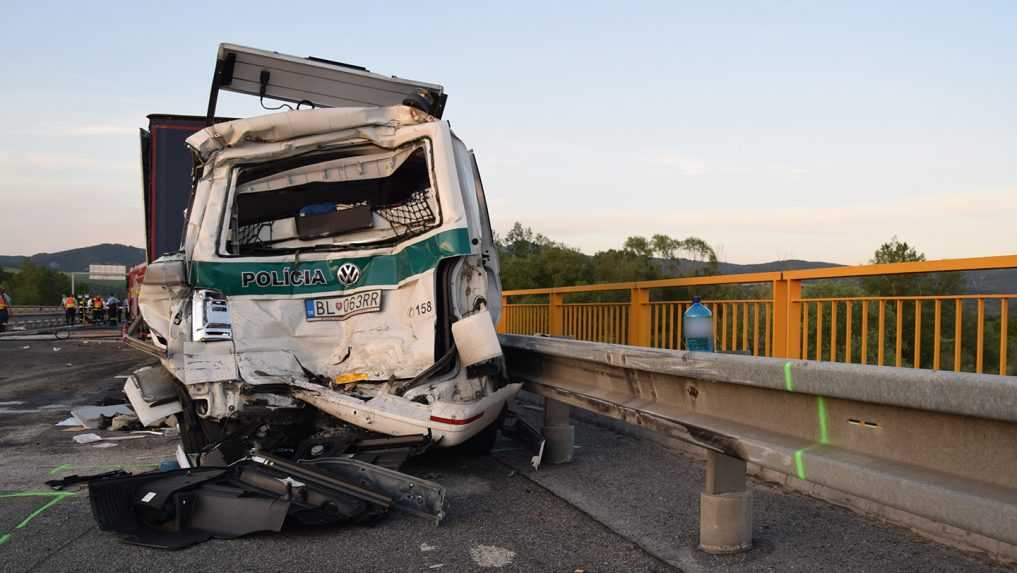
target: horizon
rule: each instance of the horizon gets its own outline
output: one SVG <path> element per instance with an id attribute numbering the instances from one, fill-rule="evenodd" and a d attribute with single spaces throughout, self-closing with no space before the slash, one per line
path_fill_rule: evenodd
<path id="1" fill-rule="evenodd" d="M 10 56 L 0 66 L 8 87 L 0 97 L 0 113 L 12 137 L 0 144 L 0 193 L 8 214 L 0 236 L 12 257 L 67 250 L 66 245 L 145 244 L 137 134 L 148 113 L 203 114 L 217 46 L 225 42 L 355 63 L 381 73 L 438 83 L 450 94 L 446 118 L 477 155 L 496 231 L 504 234 L 515 221 L 587 253 L 619 247 L 628 235 L 699 236 L 715 247 L 721 260 L 746 265 L 790 259 L 860 265 L 893 236 L 914 245 L 931 260 L 1017 253 L 1017 161 L 1017 111 L 1014 107 L 1017 3 L 989 2 L 961 6 L 942 3 L 815 5 L 806 3 L 717 5 L 678 3 L 586 7 L 581 11 L 558 5 L 483 6 L 448 4 L 417 14 L 412 22 L 387 18 L 402 5 L 342 8 L 361 22 L 389 22 L 383 43 L 366 27 L 351 27 L 338 36 L 328 16 L 340 10 L 333 4 L 305 4 L 290 26 L 280 26 L 271 5 L 247 2 L 241 12 L 227 3 L 202 7 L 205 19 L 230 22 L 229 35 L 194 27 L 188 6 L 115 5 L 116 18 L 87 6 L 24 2 L 11 5 L 11 21 L 21 22 L 0 40 Z M 255 98 L 223 94 L 220 114 L 241 117 L 263 113 Z M 428 50 L 419 49 L 421 30 L 427 31 Z"/>

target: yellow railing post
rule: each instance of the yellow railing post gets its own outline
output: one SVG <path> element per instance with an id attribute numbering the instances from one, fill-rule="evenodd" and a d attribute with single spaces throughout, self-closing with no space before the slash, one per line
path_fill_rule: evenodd
<path id="1" fill-rule="evenodd" d="M 772 353 L 773 357 L 799 358 L 801 354 L 801 303 L 799 302 L 801 294 L 801 282 L 793 279 L 781 279 L 772 282 L 773 312 L 773 349 Z"/>
<path id="2" fill-rule="evenodd" d="M 650 346 L 651 332 L 650 307 L 649 303 L 650 299 L 650 290 L 643 288 L 632 288 L 630 291 L 630 301 L 628 327 L 628 345 L 639 346 Z"/>
<path id="3" fill-rule="evenodd" d="M 562 336 L 564 332 L 564 294 L 552 292 L 549 295 L 548 333 L 550 336 Z"/>

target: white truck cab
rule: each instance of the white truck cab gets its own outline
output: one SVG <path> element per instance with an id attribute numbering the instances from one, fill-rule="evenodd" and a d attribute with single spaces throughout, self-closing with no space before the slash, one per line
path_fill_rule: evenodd
<path id="1" fill-rule="evenodd" d="M 325 434 L 427 437 L 434 445 L 490 447 L 505 404 L 521 387 L 508 382 L 495 330 L 501 298 L 497 255 L 475 156 L 440 117 L 446 100 L 442 87 L 372 74 L 362 69 L 224 44 L 220 48 L 208 113 L 213 118 L 218 90 L 226 89 L 314 107 L 209 125 L 186 140 L 195 157 L 195 181 L 180 251 L 151 262 L 138 295 L 140 310 L 179 396 L 185 447 L 192 453 L 222 439 L 300 450 L 300 442 Z"/>

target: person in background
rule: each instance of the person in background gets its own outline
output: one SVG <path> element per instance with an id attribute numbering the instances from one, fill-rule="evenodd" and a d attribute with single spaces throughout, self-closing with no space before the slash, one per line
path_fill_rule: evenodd
<path id="1" fill-rule="evenodd" d="M 72 295 L 64 298 L 65 318 L 65 325 L 73 325 L 75 322 L 77 307 L 77 302 L 74 296 Z"/>
<path id="2" fill-rule="evenodd" d="M 79 294 L 77 298 L 78 319 L 81 324 L 86 324 L 88 321 L 90 313 L 90 299 L 87 295 Z"/>
<path id="3" fill-rule="evenodd" d="M 0 286 L 0 332 L 5 331 L 8 320 L 14 315 L 11 308 L 12 302 L 11 298 L 7 293 L 5 287 Z"/>
<path id="4" fill-rule="evenodd" d="M 110 294 L 105 301 L 108 322 L 112 325 L 116 325 L 119 320 L 119 309 L 120 301 L 114 294 Z"/>
<path id="5" fill-rule="evenodd" d="M 104 308 L 102 297 L 97 294 L 92 300 L 93 318 L 93 322 L 97 324 L 102 322 L 104 318 L 103 314 Z"/>

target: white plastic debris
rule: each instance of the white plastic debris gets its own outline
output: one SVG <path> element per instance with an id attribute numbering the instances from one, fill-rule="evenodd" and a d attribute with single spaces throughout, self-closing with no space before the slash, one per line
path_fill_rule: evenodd
<path id="1" fill-rule="evenodd" d="M 104 441 L 95 444 L 91 447 L 98 448 L 107 448 L 116 447 L 118 444 L 115 442 Z"/>
<path id="2" fill-rule="evenodd" d="M 84 434 L 79 434 L 72 437 L 73 441 L 79 444 L 87 444 L 102 441 L 102 437 L 96 434 L 92 433 L 88 433 Z"/>
<path id="3" fill-rule="evenodd" d="M 148 434 L 133 434 L 121 436 L 103 437 L 93 433 L 73 435 L 73 440 L 77 443 L 82 444 L 86 444 L 109 441 L 121 441 L 125 440 L 145 438 Z"/>
<path id="4" fill-rule="evenodd" d="M 180 467 L 180 468 L 185 469 L 192 467 L 192 465 L 187 455 L 182 448 L 182 446 L 178 444 L 176 448 L 175 455 L 176 460 Z"/>
<path id="5" fill-rule="evenodd" d="M 150 427 L 166 417 L 182 411 L 182 407 L 180 401 L 176 400 L 155 406 L 149 406 L 144 399 L 140 388 L 135 378 L 128 378 L 124 386 L 124 392 L 128 398 L 135 410 L 134 410 L 143 426 Z"/>

